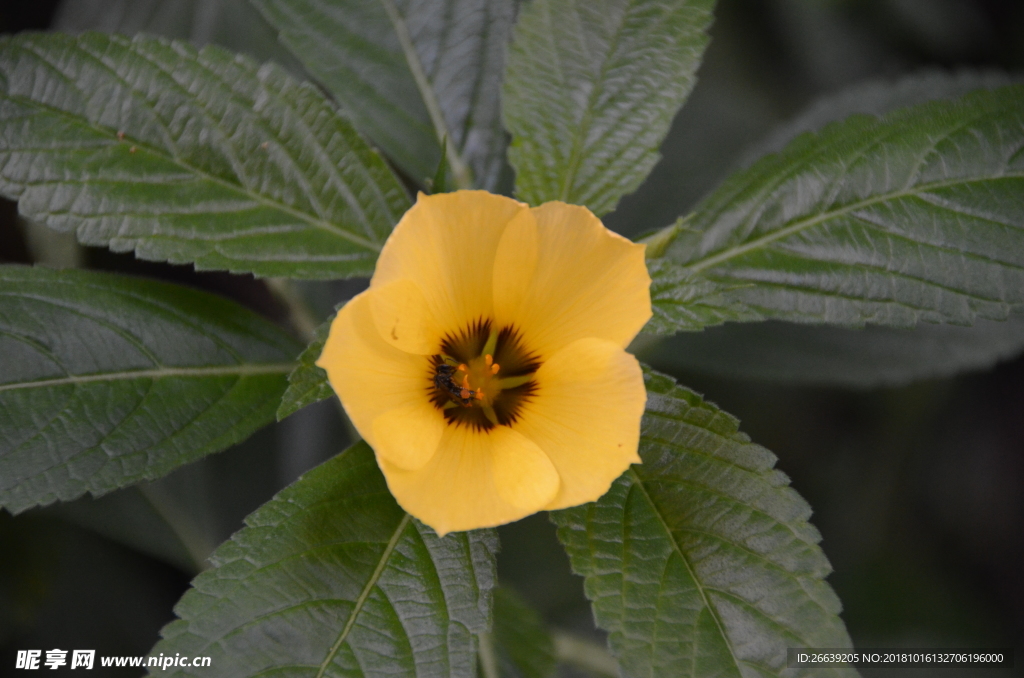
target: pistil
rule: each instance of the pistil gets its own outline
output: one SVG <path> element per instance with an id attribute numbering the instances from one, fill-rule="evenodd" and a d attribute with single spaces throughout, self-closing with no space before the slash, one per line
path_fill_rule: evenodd
<path id="1" fill-rule="evenodd" d="M 468 423 L 484 429 L 513 422 L 520 403 L 532 393 L 533 374 L 537 367 L 529 353 L 522 350 L 515 332 L 508 327 L 500 330 L 488 322 L 480 322 L 473 325 L 467 330 L 445 341 L 440 354 L 434 356 L 433 401 L 449 420 Z M 511 360 L 512 370 L 506 370 L 504 364 Z"/>

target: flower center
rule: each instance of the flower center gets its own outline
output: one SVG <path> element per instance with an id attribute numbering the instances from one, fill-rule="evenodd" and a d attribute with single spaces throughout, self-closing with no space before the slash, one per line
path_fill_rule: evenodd
<path id="1" fill-rule="evenodd" d="M 442 411 L 449 422 L 468 425 L 478 429 L 488 430 L 498 425 L 510 425 L 517 419 L 520 408 L 532 396 L 536 389 L 534 374 L 539 367 L 539 359 L 523 347 L 517 331 L 513 327 L 495 328 L 490 320 L 480 320 L 458 333 L 446 336 L 442 342 L 441 352 L 431 358 L 430 391 L 431 401 Z"/>

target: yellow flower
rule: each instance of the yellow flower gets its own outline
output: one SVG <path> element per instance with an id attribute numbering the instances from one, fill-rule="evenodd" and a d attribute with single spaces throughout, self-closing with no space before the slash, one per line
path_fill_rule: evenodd
<path id="1" fill-rule="evenodd" d="M 355 427 L 373 449 L 393 495 L 404 509 L 440 533 L 504 524 L 543 509 L 559 509 L 598 499 L 631 463 L 638 463 L 639 426 L 646 399 L 640 364 L 623 350 L 652 315 L 643 246 L 609 232 L 587 208 L 554 202 L 533 208 L 512 199 L 478 190 L 420 197 L 395 228 L 381 254 L 368 290 L 352 299 L 337 315 L 319 361 Z"/>

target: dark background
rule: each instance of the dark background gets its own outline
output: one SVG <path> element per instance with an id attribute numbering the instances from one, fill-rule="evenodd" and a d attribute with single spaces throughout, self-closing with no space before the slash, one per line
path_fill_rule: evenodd
<path id="1" fill-rule="evenodd" d="M 858 646 L 1014 646 L 1024 648 L 1024 363 L 1018 356 L 985 372 L 897 387 L 852 390 L 829 385 L 724 379 L 698 368 L 675 369 L 678 378 L 741 419 L 745 432 L 780 456 L 779 465 L 809 502 L 835 572 L 829 579 L 844 603 L 843 617 Z M 101 655 L 146 654 L 206 553 L 240 527 L 242 518 L 303 471 L 344 448 L 347 435 L 334 403 L 326 401 L 262 431 L 247 442 L 152 484 L 11 517 L 0 510 L 0 676 L 12 672 L 15 649 L 95 649 Z M 743 160 L 749 149 L 818 98 L 869 80 L 891 80 L 927 69 L 1024 71 L 1024 3 L 1015 0 L 721 0 L 698 86 L 663 144 L 663 159 L 643 188 L 606 221 L 628 236 L 666 225 L 688 210 Z M 0 6 L 0 32 L 89 25 L 133 32 L 140 29 L 216 42 L 266 58 L 287 59 L 240 0 L 215 0 L 199 13 L 199 0 L 162 0 L 163 14 L 153 0 L 109 2 L 107 12 L 92 1 L 5 1 Z M 74 243 L 18 219 L 13 203 L 0 200 L 0 261 L 79 265 L 161 278 L 214 290 L 283 323 L 286 309 L 260 280 L 145 262 Z M 544 514 L 501 528 L 500 573 L 557 628 L 596 636 L 579 578 L 573 576 Z M 320 315 L 360 288 L 356 282 L 301 287 Z M 864 671 L 864 676 L 1024 676 L 1024 656 L 1018 656 L 1016 670 Z"/>

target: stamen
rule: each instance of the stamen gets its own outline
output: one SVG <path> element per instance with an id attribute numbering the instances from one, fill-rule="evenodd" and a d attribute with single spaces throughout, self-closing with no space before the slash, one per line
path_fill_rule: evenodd
<path id="1" fill-rule="evenodd" d="M 439 353 L 432 358 L 434 367 L 431 388 L 431 400 L 444 414 L 446 420 L 456 424 L 464 424 L 483 430 L 515 422 L 522 404 L 535 396 L 535 374 L 540 365 L 539 360 L 523 348 L 514 327 L 497 329 L 491 321 L 478 321 L 460 333 L 445 337 Z"/>

